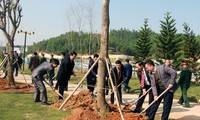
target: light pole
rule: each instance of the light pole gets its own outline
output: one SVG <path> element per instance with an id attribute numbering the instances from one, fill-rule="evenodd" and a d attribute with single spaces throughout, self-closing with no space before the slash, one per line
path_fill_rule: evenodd
<path id="1" fill-rule="evenodd" d="M 25 34 L 24 45 L 23 59 L 24 60 L 23 63 L 23 72 L 24 70 L 25 62 L 25 58 L 26 46 L 26 42 L 27 34 L 30 35 L 34 34 L 34 32 L 30 32 L 21 30 L 17 32 L 20 33 L 24 33 Z"/>

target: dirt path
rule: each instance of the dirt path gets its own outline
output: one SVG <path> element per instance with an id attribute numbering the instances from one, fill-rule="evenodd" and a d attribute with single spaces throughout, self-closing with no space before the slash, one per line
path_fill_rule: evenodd
<path id="1" fill-rule="evenodd" d="M 200 120 L 200 113 L 199 115 L 200 109 L 200 104 L 196 103 L 189 103 L 191 104 L 191 108 L 185 108 L 181 106 L 176 102 L 179 100 L 174 99 L 173 102 L 173 106 L 170 114 L 170 118 L 177 120 Z M 123 93 L 123 101 L 126 102 L 131 102 L 131 101 L 134 97 L 135 99 L 139 96 L 135 94 L 131 94 Z M 68 94 L 72 92 L 77 85 L 78 84 L 69 84 L 69 91 L 65 92 L 67 93 L 68 93 Z M 21 82 L 25 82 L 22 75 L 20 73 L 19 76 L 15 78 L 16 81 Z M 162 113 L 162 102 L 161 104 L 158 111 L 157 112 L 158 115 L 161 115 Z M 28 75 L 25 76 L 29 84 L 30 82 L 31 84 L 31 77 Z M 148 104 L 147 103 L 147 99 L 148 101 L 147 97 L 143 106 L 143 108 L 146 108 Z M 81 87 L 77 90 L 80 91 L 86 89 L 86 86 L 82 86 L 84 87 Z M 106 99 L 109 101 L 109 98 Z"/>

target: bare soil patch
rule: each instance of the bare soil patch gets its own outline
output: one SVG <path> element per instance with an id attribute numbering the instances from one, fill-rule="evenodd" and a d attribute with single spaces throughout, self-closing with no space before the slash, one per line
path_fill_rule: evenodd
<path id="1" fill-rule="evenodd" d="M 92 98 L 90 92 L 86 91 L 82 91 L 77 94 L 78 95 L 73 95 L 66 103 L 63 108 L 63 110 L 72 110 L 71 113 L 71 115 L 64 117 L 63 120 L 121 120 L 120 113 L 119 113 L 116 105 L 108 104 L 110 111 L 104 116 L 100 116 L 99 112 L 99 108 L 97 107 L 97 103 L 96 99 Z M 147 120 L 147 118 L 146 116 L 134 113 L 125 113 L 125 112 L 123 113 L 125 120 Z M 61 100 L 57 102 L 56 102 L 51 105 L 51 108 L 55 108 L 58 109 L 64 101 L 65 100 Z M 128 105 L 124 107 L 123 110 L 129 110 L 129 109 L 131 105 Z"/>
<path id="2" fill-rule="evenodd" d="M 8 88 L 7 86 L 7 82 L 6 84 L 7 80 L 6 79 L 0 78 L 0 92 L 33 92 L 34 88 L 34 87 L 29 85 L 29 87 L 24 83 L 16 83 L 16 85 L 18 88 L 19 89 Z"/>

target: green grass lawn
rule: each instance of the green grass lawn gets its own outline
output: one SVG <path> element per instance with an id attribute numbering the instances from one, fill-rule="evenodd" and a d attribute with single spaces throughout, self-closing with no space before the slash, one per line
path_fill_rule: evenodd
<path id="1" fill-rule="evenodd" d="M 40 105 L 42 104 L 40 103 L 34 103 L 33 100 L 33 93 L 23 93 L 17 92 L 19 93 L 0 93 L 0 120 L 61 120 L 63 117 L 68 115 L 69 113 L 70 115 L 70 111 L 67 112 L 65 111 L 49 108 L 49 106 Z M 51 95 L 55 94 L 51 92 L 48 92 L 49 100 L 51 100 Z"/>

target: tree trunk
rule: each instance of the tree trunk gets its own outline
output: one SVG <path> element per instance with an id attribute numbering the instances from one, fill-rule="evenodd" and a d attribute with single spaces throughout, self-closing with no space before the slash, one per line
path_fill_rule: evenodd
<path id="1" fill-rule="evenodd" d="M 109 30 L 109 0 L 102 0 L 102 27 L 101 38 L 100 53 L 100 57 L 98 65 L 98 77 L 97 86 L 98 90 L 97 95 L 97 102 L 98 106 L 100 109 L 100 114 L 103 115 L 109 110 L 105 100 L 105 90 L 100 88 L 105 88 L 106 66 L 105 58 L 108 57 L 108 46 Z"/>
<path id="2" fill-rule="evenodd" d="M 0 28 L 5 36 L 5 37 L 8 41 L 7 50 L 8 48 L 8 56 L 7 73 L 8 73 L 7 78 L 7 83 L 8 87 L 14 88 L 18 88 L 15 85 L 13 74 L 13 60 L 14 42 L 14 38 L 18 27 L 19 27 L 21 21 L 22 13 L 21 15 L 22 9 L 23 8 L 19 5 L 19 1 L 21 0 L 17 0 L 13 1 L 7 0 L 2 1 L 2 0 L 0 2 L 1 6 L 0 13 Z M 9 24 L 10 22 L 12 27 L 11 31 L 11 35 L 10 32 L 10 28 Z M 7 26 L 8 23 L 8 28 L 6 28 Z"/>
<path id="3" fill-rule="evenodd" d="M 7 71 L 8 74 L 7 79 L 7 84 L 9 88 L 17 88 L 15 84 L 13 73 L 13 62 L 14 54 L 13 56 L 14 50 L 14 44 L 12 43 L 8 43 L 8 46 L 7 46 L 9 54 L 8 60 Z"/>

